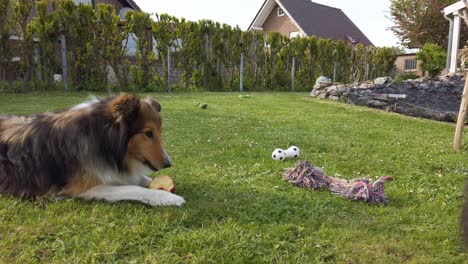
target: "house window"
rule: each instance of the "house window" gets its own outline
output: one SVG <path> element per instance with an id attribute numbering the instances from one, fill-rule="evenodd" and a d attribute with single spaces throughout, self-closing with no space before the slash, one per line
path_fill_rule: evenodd
<path id="1" fill-rule="evenodd" d="M 125 54 L 129 56 L 134 56 L 136 55 L 137 47 L 137 41 L 138 39 L 134 33 L 130 33 L 127 39 L 123 40 L 122 42 L 122 46 L 125 47 L 126 51 L 126 53 Z M 135 11 L 132 9 L 127 7 L 123 7 L 119 12 L 119 15 L 121 20 L 125 20 L 125 14 L 131 11 Z"/>
<path id="2" fill-rule="evenodd" d="M 127 39 L 123 40 L 122 42 L 122 46 L 125 47 L 125 54 L 128 56 L 135 56 L 137 51 L 137 41 L 138 39 L 134 33 L 130 33 Z"/>
<path id="3" fill-rule="evenodd" d="M 413 71 L 417 70 L 417 60 L 415 59 L 405 59 L 405 65 L 404 70 L 407 71 Z"/>
<path id="4" fill-rule="evenodd" d="M 278 7 L 277 11 L 277 15 L 280 16 L 284 16 L 285 15 L 284 10 L 280 7 Z"/>
<path id="5" fill-rule="evenodd" d="M 75 4 L 78 4 L 76 5 L 81 4 L 92 4 L 92 0 L 74 0 Z"/>
<path id="6" fill-rule="evenodd" d="M 125 20 L 125 17 L 126 13 L 131 12 L 129 11 L 134 11 L 133 9 L 126 7 L 123 8 L 119 11 L 119 15 L 121 20 Z"/>
<path id="7" fill-rule="evenodd" d="M 292 39 L 297 37 L 301 37 L 302 36 L 301 32 L 297 31 L 295 32 L 290 32 L 289 36 L 291 40 Z"/>

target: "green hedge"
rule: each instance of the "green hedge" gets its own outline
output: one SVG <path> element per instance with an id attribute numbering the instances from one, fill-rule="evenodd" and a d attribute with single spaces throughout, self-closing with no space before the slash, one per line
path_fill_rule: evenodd
<path id="1" fill-rule="evenodd" d="M 237 28 L 207 20 L 191 22 L 164 14 L 152 16 L 141 12 L 129 12 L 122 22 L 111 5 L 99 4 L 96 11 L 89 5 L 76 5 L 70 0 L 44 0 L 33 2 L 25 0 L 0 0 L 0 7 L 11 6 L 14 15 L 7 15 L 5 8 L 0 8 L 0 80 L 7 80 L 5 73 L 14 54 L 5 40 L 12 30 L 19 38 L 18 42 L 21 61 L 16 74 L 22 80 L 25 91 L 40 79 L 53 87 L 52 73 L 62 73 L 61 61 L 57 51 L 60 47 L 58 40 L 61 34 L 66 35 L 69 82 L 74 89 L 103 91 L 107 89 L 139 91 L 166 91 L 168 82 L 167 57 L 171 50 L 171 65 L 180 75 L 178 82 L 172 81 L 174 91 L 235 91 L 239 89 L 240 64 L 241 53 L 245 53 L 244 87 L 246 91 L 291 90 L 291 78 L 292 62 L 295 57 L 295 91 L 309 91 L 318 77 L 322 75 L 332 78 L 336 64 L 336 81 L 347 83 L 366 80 L 366 65 L 369 64 L 369 79 L 391 74 L 397 51 L 393 48 L 365 47 L 359 44 L 353 47 L 341 41 L 311 37 L 290 39 L 279 34 L 254 31 L 245 32 Z M 126 43 L 130 33 L 137 38 L 137 49 L 134 60 L 126 56 Z M 108 70 L 115 72 L 116 83 L 108 83 Z M 24 23 L 35 8 L 38 15 L 28 24 Z M 34 48 L 40 49 L 42 55 L 39 60 L 34 58 Z M 156 42 L 151 47 L 147 40 L 151 34 Z"/>

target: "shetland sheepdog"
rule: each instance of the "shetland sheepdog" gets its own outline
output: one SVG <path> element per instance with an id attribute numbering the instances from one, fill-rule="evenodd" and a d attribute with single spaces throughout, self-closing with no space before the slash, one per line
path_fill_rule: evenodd
<path id="1" fill-rule="evenodd" d="M 22 197 L 34 197 L 67 196 L 91 200 L 104 200 L 109 202 L 124 201 L 138 201 L 152 206 L 167 205 L 181 206 L 185 202 L 183 198 L 166 191 L 148 189 L 151 179 L 146 175 L 153 171 L 157 171 L 171 166 L 170 158 L 164 148 L 161 135 L 162 130 L 161 105 L 151 98 L 141 99 L 128 93 L 106 99 L 93 99 L 63 111 L 36 114 L 30 117 L 0 116 L 0 194 Z"/>

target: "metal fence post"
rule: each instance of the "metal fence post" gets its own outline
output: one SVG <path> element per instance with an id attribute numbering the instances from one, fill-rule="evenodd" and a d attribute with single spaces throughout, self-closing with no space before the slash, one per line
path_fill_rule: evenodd
<path id="1" fill-rule="evenodd" d="M 244 72 L 244 54 L 242 51 L 241 55 L 240 68 L 240 92 L 243 92 L 244 90 L 243 84 Z"/>
<path id="2" fill-rule="evenodd" d="M 43 68 L 41 54 L 41 49 L 39 45 L 35 46 L 34 50 L 36 62 L 36 75 L 38 80 L 42 81 L 42 72 Z"/>
<path id="3" fill-rule="evenodd" d="M 337 62 L 335 58 L 334 64 L 333 79 L 334 84 L 336 82 L 337 68 Z"/>
<path id="4" fill-rule="evenodd" d="M 369 74 L 370 72 L 369 56 L 369 52 L 367 48 L 366 50 L 366 66 L 365 79 L 367 82 L 370 78 Z"/>
<path id="5" fill-rule="evenodd" d="M 169 45 L 168 49 L 167 66 L 167 78 L 168 84 L 167 82 L 168 88 L 168 93 L 171 93 L 171 88 L 172 84 L 171 75 L 172 75 L 171 70 L 171 48 Z"/>
<path id="6" fill-rule="evenodd" d="M 337 68 L 337 52 L 336 48 L 335 48 L 332 53 L 334 63 L 333 76 L 333 80 L 334 84 L 336 82 Z"/>
<path id="7" fill-rule="evenodd" d="M 291 84 L 292 92 L 294 92 L 295 88 L 295 57 L 293 57 L 292 60 L 292 64 L 291 79 Z"/>
<path id="8" fill-rule="evenodd" d="M 68 88 L 68 78 L 67 61 L 66 42 L 66 38 L 64 34 L 63 33 L 60 37 L 61 43 L 61 48 L 62 66 L 62 79 L 64 86 L 64 92 L 67 92 Z"/>

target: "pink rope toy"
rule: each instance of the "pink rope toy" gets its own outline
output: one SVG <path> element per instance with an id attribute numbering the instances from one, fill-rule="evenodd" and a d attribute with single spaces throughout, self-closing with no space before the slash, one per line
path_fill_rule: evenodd
<path id="1" fill-rule="evenodd" d="M 373 204 L 385 204 L 387 201 L 384 191 L 384 183 L 390 180 L 394 180 L 394 178 L 390 176 L 384 176 L 373 182 L 369 179 L 359 178 L 348 180 L 332 177 L 327 175 L 319 168 L 314 167 L 309 161 L 299 161 L 295 168 L 286 169 L 283 175 L 283 179 L 297 186 L 307 188 L 311 188 L 314 190 L 321 188 L 328 188 L 333 194 L 347 198 L 352 200 L 365 202 Z"/>

